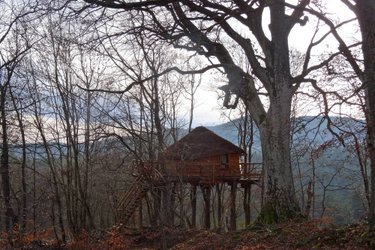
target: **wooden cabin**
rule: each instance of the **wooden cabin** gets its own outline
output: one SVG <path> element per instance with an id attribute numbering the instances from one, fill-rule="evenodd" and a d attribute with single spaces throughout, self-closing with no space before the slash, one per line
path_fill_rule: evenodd
<path id="1" fill-rule="evenodd" d="M 211 201 L 215 198 L 211 197 L 211 189 L 216 185 L 217 197 L 217 213 L 218 227 L 221 228 L 223 221 L 223 185 L 228 184 L 230 187 L 230 230 L 236 230 L 236 196 L 238 183 L 244 189 L 243 194 L 246 225 L 250 225 L 250 208 L 251 188 L 253 184 L 260 185 L 261 169 L 262 163 L 241 163 L 240 158 L 245 152 L 240 148 L 204 127 L 197 127 L 180 140 L 166 149 L 163 154 L 160 162 L 136 163 L 134 167 L 137 171 L 138 176 L 135 182 L 121 198 L 116 209 L 117 213 L 117 221 L 126 223 L 139 205 L 142 212 L 142 201 L 149 189 L 163 187 L 169 182 L 180 185 L 190 184 L 191 226 L 195 228 L 197 217 L 197 187 L 201 188 L 204 204 L 204 227 L 208 229 L 211 227 Z M 160 205 L 162 200 L 166 200 L 171 197 L 163 199 L 158 195 L 154 197 L 159 200 L 155 203 Z M 140 214 L 140 221 L 142 221 L 142 214 Z"/>
<path id="2" fill-rule="evenodd" d="M 212 184 L 221 182 L 230 182 L 244 178 L 244 164 L 240 163 L 240 158 L 245 152 L 240 148 L 219 136 L 205 127 L 197 127 L 180 140 L 166 149 L 163 156 L 167 174 L 176 179 L 181 179 L 183 182 L 205 184 Z"/>

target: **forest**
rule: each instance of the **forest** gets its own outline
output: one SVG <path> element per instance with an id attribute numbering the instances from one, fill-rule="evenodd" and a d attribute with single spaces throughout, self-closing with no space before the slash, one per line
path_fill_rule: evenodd
<path id="1" fill-rule="evenodd" d="M 164 249 L 364 249 L 375 248 L 375 179 L 375 14 L 375 2 L 370 0 L 47 0 L 1 0 L 0 5 L 0 194 L 0 248 L 7 249 Z M 199 125 L 197 115 L 211 117 L 213 108 L 221 115 L 220 121 Z M 205 102 L 205 115 L 196 113 L 210 93 L 216 95 L 211 107 Z"/>

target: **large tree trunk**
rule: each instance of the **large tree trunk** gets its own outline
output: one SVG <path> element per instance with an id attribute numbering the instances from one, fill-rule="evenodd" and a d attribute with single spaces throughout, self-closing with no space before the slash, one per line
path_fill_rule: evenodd
<path id="1" fill-rule="evenodd" d="M 375 19 L 374 13 L 375 9 L 375 4 L 369 0 L 358 0 L 357 5 L 358 11 L 357 15 L 361 30 L 362 36 L 362 47 L 364 59 L 364 71 L 363 80 L 366 96 L 366 107 L 367 109 L 366 116 L 368 135 L 368 149 L 371 163 L 371 184 L 370 211 L 369 215 L 370 221 L 370 229 L 375 231 L 375 159 L 375 59 L 375 25 L 374 27 Z"/>
<path id="2" fill-rule="evenodd" d="M 291 166 L 290 151 L 290 101 L 288 96 L 281 94 L 275 98 L 271 98 L 271 102 L 269 110 L 265 119 L 259 126 L 263 157 L 264 177 L 264 204 L 262 210 L 260 219 L 266 223 L 273 223 L 281 220 L 293 218 L 301 213 L 296 200 Z"/>
<path id="3" fill-rule="evenodd" d="M 237 93 L 243 100 L 250 112 L 259 129 L 263 156 L 264 200 L 260 220 L 265 223 L 274 223 L 286 219 L 292 219 L 297 215 L 301 214 L 295 195 L 291 165 L 290 151 L 291 115 L 291 108 L 292 98 L 296 90 L 297 85 L 293 81 L 290 71 L 288 35 L 292 26 L 289 17 L 286 13 L 284 1 L 272 1 L 274 4 L 269 5 L 270 11 L 270 23 L 269 27 L 272 39 L 269 43 L 266 42 L 262 45 L 266 53 L 267 76 L 260 74 L 255 74 L 262 82 L 268 93 L 269 103 L 268 111 L 266 105 L 260 104 L 261 100 L 255 97 L 252 80 L 248 77 L 241 77 L 249 82 L 244 86 L 245 90 Z"/>

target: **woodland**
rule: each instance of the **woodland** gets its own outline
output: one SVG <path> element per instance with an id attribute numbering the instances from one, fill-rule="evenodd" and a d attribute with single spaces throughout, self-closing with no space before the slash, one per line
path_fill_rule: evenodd
<path id="1" fill-rule="evenodd" d="M 375 14 L 375 1 L 369 0 L 103 0 L 0 0 L 0 167 L 1 180 L 0 211 L 0 247 L 6 249 L 132 249 L 146 247 L 154 249 L 367 249 L 375 246 L 375 156 Z M 125 224 L 118 221 L 116 205 L 137 180 L 134 173 L 142 163 L 162 161 L 163 151 L 195 128 L 195 109 L 203 97 L 196 95 L 202 88 L 217 92 L 217 107 L 234 132 L 229 139 L 247 154 L 241 159 L 244 163 L 260 162 L 262 185 L 257 185 L 248 192 L 234 189 L 227 185 L 212 187 L 212 203 L 208 202 L 204 193 L 192 192 L 192 186 L 167 182 L 162 186 L 152 186 L 131 218 Z M 208 225 L 203 214 L 204 207 L 212 211 Z M 195 200 L 197 211 L 190 209 Z"/>

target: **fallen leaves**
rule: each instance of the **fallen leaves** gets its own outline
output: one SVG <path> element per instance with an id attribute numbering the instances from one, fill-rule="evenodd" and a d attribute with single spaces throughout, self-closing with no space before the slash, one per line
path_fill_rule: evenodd
<path id="1" fill-rule="evenodd" d="M 159 249 L 166 248 L 174 250 L 204 250 L 208 249 L 223 250 L 231 249 L 240 250 L 289 249 L 354 249 L 370 249 L 369 245 L 375 239 L 369 238 L 367 231 L 367 226 L 363 224 L 358 224 L 345 227 L 341 227 L 335 226 L 323 220 L 312 220 L 301 222 L 286 222 L 275 225 L 258 225 L 248 229 L 224 233 L 218 233 L 213 231 L 201 230 L 190 230 L 179 227 L 175 227 L 132 229 L 121 227 L 114 227 L 104 232 L 94 233 L 83 232 L 65 246 L 61 246 L 55 249 L 72 249 L 76 250 L 85 249 L 99 250 L 106 249 L 116 250 L 131 249 Z M 37 240 L 33 237 L 26 235 L 23 242 L 30 246 Z M 6 235 L 1 236 L 6 239 Z M 38 236 L 38 240 L 42 240 Z"/>

